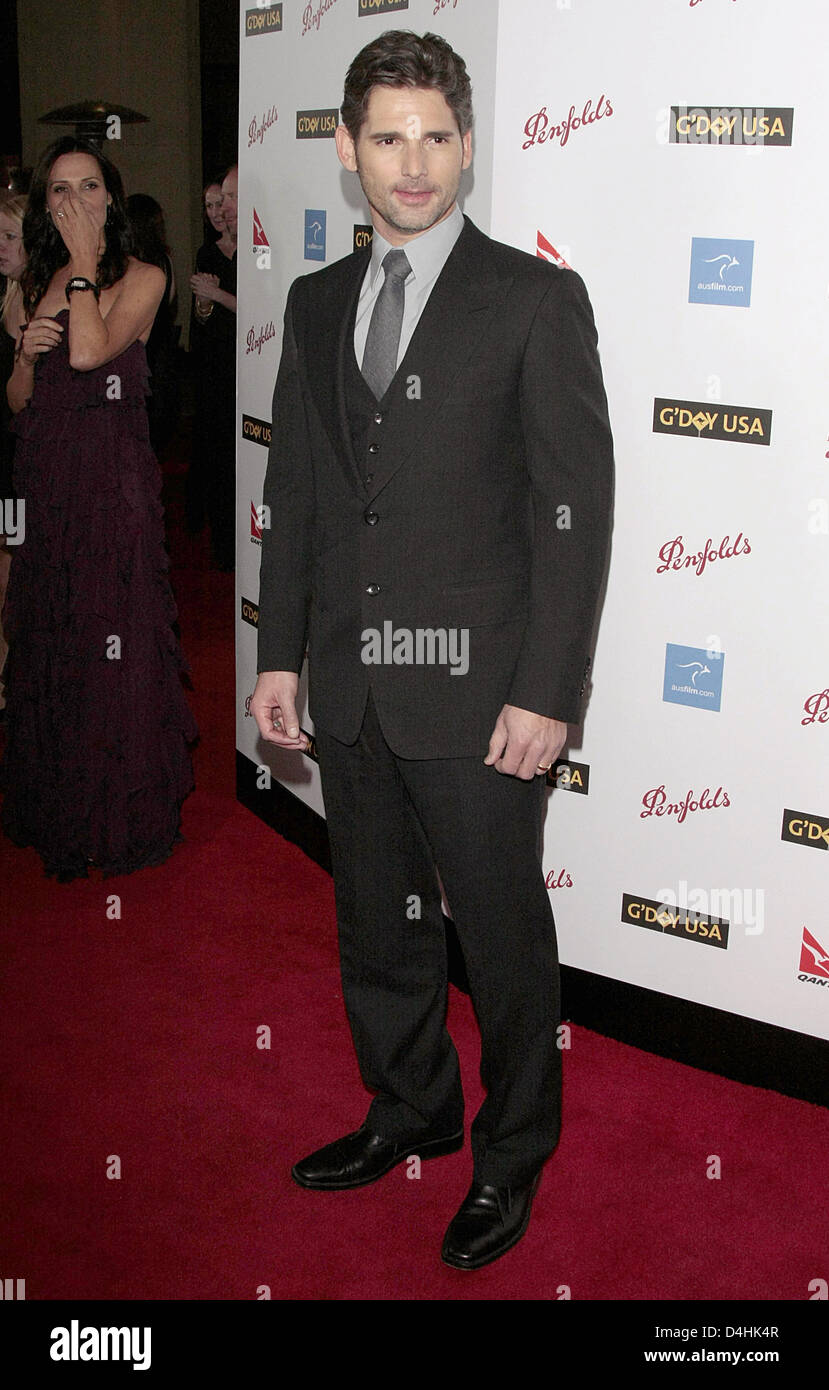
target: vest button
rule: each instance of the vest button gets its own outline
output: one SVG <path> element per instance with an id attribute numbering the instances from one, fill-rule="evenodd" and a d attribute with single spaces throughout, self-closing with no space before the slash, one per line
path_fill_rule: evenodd
<path id="1" fill-rule="evenodd" d="M 370 474 L 365 475 L 365 484 L 369 484 L 373 481 L 373 477 L 374 477 L 373 473 L 368 473 Z"/>
<path id="2" fill-rule="evenodd" d="M 376 525 L 379 520 L 379 515 L 374 511 L 365 511 L 364 518 L 365 523 L 371 526 Z"/>
<path id="3" fill-rule="evenodd" d="M 365 592 L 370 595 L 375 595 L 380 593 L 380 586 L 375 583 L 370 583 L 366 588 Z"/>
<path id="4" fill-rule="evenodd" d="M 380 444 L 373 442 L 369 445 L 368 452 L 373 455 L 379 453 L 380 449 Z"/>
<path id="5" fill-rule="evenodd" d="M 382 413 L 378 412 L 373 416 L 374 423 L 378 425 L 382 423 L 384 418 Z"/>

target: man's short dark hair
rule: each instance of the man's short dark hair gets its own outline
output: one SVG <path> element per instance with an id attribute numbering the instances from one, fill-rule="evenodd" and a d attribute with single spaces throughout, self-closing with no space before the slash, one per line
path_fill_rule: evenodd
<path id="1" fill-rule="evenodd" d="M 420 37 L 410 30 L 388 30 L 363 48 L 353 61 L 346 75 L 342 108 L 342 121 L 355 143 L 365 120 L 370 92 L 374 86 L 431 88 L 440 92 L 453 113 L 462 137 L 472 128 L 473 120 L 471 84 L 464 61 L 441 36 L 430 32 Z"/>

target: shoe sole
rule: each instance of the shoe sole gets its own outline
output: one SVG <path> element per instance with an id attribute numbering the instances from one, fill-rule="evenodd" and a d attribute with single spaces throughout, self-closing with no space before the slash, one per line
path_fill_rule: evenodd
<path id="1" fill-rule="evenodd" d="M 429 1141 L 419 1147 L 412 1147 L 393 1159 L 384 1167 L 370 1176 L 356 1181 L 330 1182 L 309 1180 L 299 1174 L 296 1167 L 292 1168 L 291 1175 L 294 1181 L 303 1188 L 312 1190 L 331 1191 L 348 1190 L 368 1185 L 382 1177 L 412 1156 L 418 1156 L 422 1162 L 451 1154 L 462 1148 L 465 1136 L 462 1131 L 457 1134 L 443 1139 Z"/>
<path id="2" fill-rule="evenodd" d="M 505 1244 L 492 1253 L 473 1261 L 456 1261 L 446 1255 L 442 1249 L 441 1254 L 441 1259 L 447 1266 L 464 1271 L 473 1271 L 481 1268 L 501 1257 L 516 1245 L 527 1231 L 532 1211 L 532 1205 L 540 1180 L 540 1173 L 534 1183 L 525 1219 L 516 1234 Z"/>

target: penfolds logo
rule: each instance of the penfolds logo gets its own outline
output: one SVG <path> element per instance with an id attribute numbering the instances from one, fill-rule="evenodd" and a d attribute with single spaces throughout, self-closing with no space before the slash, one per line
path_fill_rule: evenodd
<path id="1" fill-rule="evenodd" d="M 691 8 L 695 7 L 703 1 L 701 0 L 689 0 L 689 7 Z M 736 3 L 736 0 L 731 0 L 731 3 Z"/>
<path id="2" fill-rule="evenodd" d="M 660 562 L 655 571 L 660 574 L 673 570 L 693 569 L 699 578 L 708 566 L 718 559 L 725 559 L 751 553 L 751 547 L 747 539 L 740 530 L 732 544 L 728 533 L 721 541 L 718 548 L 714 548 L 712 539 L 708 537 L 701 551 L 691 552 L 687 550 L 683 537 L 679 535 L 663 544 L 659 551 Z"/>
<path id="3" fill-rule="evenodd" d="M 640 813 L 640 818 L 648 818 L 652 816 L 676 816 L 678 825 L 683 823 L 689 813 L 727 807 L 730 806 L 730 798 L 720 785 L 712 796 L 710 788 L 706 787 L 699 796 L 695 798 L 693 790 L 689 789 L 683 800 L 669 801 L 663 783 L 659 786 L 646 792 L 642 799 L 643 809 Z"/>
<path id="4" fill-rule="evenodd" d="M 316 0 L 316 4 L 310 3 L 306 4 L 303 12 L 301 33 L 303 37 L 313 29 L 318 32 L 323 15 L 334 6 L 337 0 Z"/>
<path id="5" fill-rule="evenodd" d="M 248 130 L 248 149 L 257 143 L 261 145 L 267 132 L 278 120 L 278 114 L 277 107 L 273 104 L 263 115 L 261 123 L 255 117 L 251 120 Z"/>
<path id="6" fill-rule="evenodd" d="M 263 345 L 275 337 L 276 329 L 272 319 L 266 326 L 260 326 L 258 334 L 254 325 L 249 329 L 246 338 L 246 355 L 255 351 L 259 356 Z"/>
<path id="7" fill-rule="evenodd" d="M 561 888 L 569 888 L 573 887 L 573 880 L 569 872 L 565 869 L 558 871 L 552 869 L 546 874 L 545 883 L 548 890 L 553 890 Z"/>
<path id="8" fill-rule="evenodd" d="M 567 144 L 572 133 L 591 125 L 602 119 L 613 115 L 613 108 L 603 93 L 594 111 L 592 100 L 586 102 L 580 115 L 576 114 L 576 107 L 572 105 L 565 119 L 558 123 L 551 121 L 547 114 L 546 106 L 528 118 L 524 127 L 524 133 L 528 137 L 521 146 L 525 150 L 536 144 L 542 144 L 547 141 L 558 141 L 561 147 Z"/>
<path id="9" fill-rule="evenodd" d="M 829 722 L 829 688 L 808 697 L 804 704 L 803 709 L 807 717 L 803 718 L 800 724 L 807 726 L 817 722 L 824 723 Z"/>

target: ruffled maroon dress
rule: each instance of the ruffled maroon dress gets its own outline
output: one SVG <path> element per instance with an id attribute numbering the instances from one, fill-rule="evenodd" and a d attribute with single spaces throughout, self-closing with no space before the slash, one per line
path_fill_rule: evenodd
<path id="1" fill-rule="evenodd" d="M 163 862 L 179 837 L 181 804 L 195 784 L 188 744 L 198 735 L 179 677 L 185 666 L 173 628 L 177 613 L 168 578 L 158 462 L 150 447 L 145 400 L 148 376 L 144 346 L 137 341 L 118 357 L 89 372 L 70 367 L 67 331 L 61 342 L 38 362 L 32 399 L 13 422 L 18 438 L 14 467 L 16 495 L 25 502 L 25 539 L 14 550 L 3 621 L 10 648 L 6 666 L 7 746 L 0 774 L 3 830 L 16 844 L 36 847 L 48 873 L 65 880 L 86 875 L 90 863 L 112 876 Z"/>

